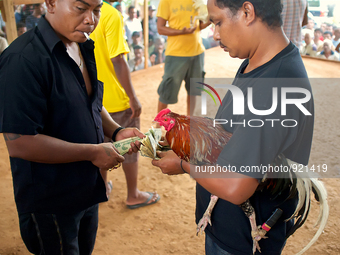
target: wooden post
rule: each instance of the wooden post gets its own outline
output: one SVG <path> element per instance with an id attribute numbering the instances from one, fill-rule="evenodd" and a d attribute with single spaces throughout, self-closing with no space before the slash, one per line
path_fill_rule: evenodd
<path id="1" fill-rule="evenodd" d="M 17 32 L 15 19 L 14 12 L 13 4 L 13 0 L 4 0 L 3 3 L 3 7 L 2 14 L 4 11 L 4 16 L 6 23 L 6 30 L 7 40 L 9 44 L 14 40 L 17 38 Z"/>
<path id="2" fill-rule="evenodd" d="M 148 50 L 149 44 L 149 27 L 148 22 L 149 24 L 148 7 L 148 1 L 146 0 L 144 0 L 144 20 L 143 24 L 144 32 L 144 49 L 145 65 L 145 69 L 149 68 L 148 67 L 149 59 L 149 54 Z"/>
<path id="3" fill-rule="evenodd" d="M 17 38 L 17 34 L 16 23 L 14 14 L 14 10 L 13 6 L 15 5 L 26 4 L 44 3 L 44 0 L 0 0 L 0 4 L 1 12 L 5 22 L 6 22 L 6 28 L 7 40 L 9 44 Z"/>

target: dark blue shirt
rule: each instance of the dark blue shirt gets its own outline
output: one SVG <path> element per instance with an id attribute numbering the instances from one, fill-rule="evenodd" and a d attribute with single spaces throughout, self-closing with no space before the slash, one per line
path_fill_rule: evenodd
<path id="1" fill-rule="evenodd" d="M 95 48 L 92 40 L 79 45 L 90 77 L 93 93 L 92 97 L 88 96 L 84 80 L 81 72 L 74 60 L 69 56 L 64 45 L 45 18 L 42 16 L 36 28 L 29 31 L 18 38 L 2 54 L 0 60 L 0 133 L 14 133 L 28 135 L 42 134 L 73 143 L 96 144 L 103 142 L 104 137 L 101 116 L 103 89 L 102 83 L 97 80 L 97 75 L 93 49 Z M 82 210 L 97 203 L 107 200 L 105 192 L 105 185 L 98 168 L 89 161 L 58 164 L 47 164 L 32 162 L 17 158 L 10 158 L 14 187 L 15 199 L 19 213 L 33 212 L 50 213 L 66 213 Z"/>
<path id="2" fill-rule="evenodd" d="M 247 125 L 223 125 L 224 129 L 233 134 L 229 142 L 224 148 L 218 158 L 217 164 L 221 166 L 235 166 L 238 171 L 245 166 L 263 166 L 272 163 L 277 155 L 283 153 L 287 158 L 307 166 L 310 153 L 312 140 L 314 119 L 313 97 L 304 105 L 312 115 L 305 115 L 294 105 L 288 105 L 286 115 L 282 117 L 281 110 L 280 92 L 278 96 L 278 108 L 268 116 L 260 116 L 252 114 L 246 106 L 244 115 L 233 115 L 233 98 L 230 91 L 226 95 L 216 115 L 216 119 L 225 119 L 231 122 L 240 123 L 255 119 L 263 120 L 265 124 L 261 127 L 251 127 Z M 246 74 L 243 73 L 248 64 L 248 60 L 244 61 L 237 74 L 233 84 L 242 90 L 243 94 L 247 97 L 248 87 L 253 89 L 253 104 L 255 109 L 260 110 L 270 109 L 272 105 L 272 88 L 277 87 L 279 92 L 282 88 L 297 87 L 312 91 L 304 65 L 298 50 L 291 42 L 286 48 L 267 63 Z M 234 255 L 252 255 L 252 248 L 251 227 L 248 219 L 240 207 L 224 200 L 219 199 L 212 213 L 212 226 L 208 225 L 205 232 L 223 249 Z M 290 217 L 294 211 L 297 203 L 297 197 L 286 200 L 289 190 L 283 191 L 281 195 L 275 198 L 266 188 L 255 192 L 250 201 L 255 210 L 257 225 L 261 225 L 267 221 L 277 207 L 283 210 L 283 215 L 267 234 L 268 239 L 262 239 L 259 243 L 262 253 L 256 252 L 256 254 L 269 255 L 279 255 L 284 247 L 286 236 L 292 225 L 292 221 L 287 222 L 283 221 Z M 196 196 L 196 222 L 201 218 L 208 205 L 211 194 L 197 183 Z M 293 119 L 298 121 L 297 127 L 283 127 L 280 122 L 284 119 Z M 264 174 L 241 173 L 261 180 Z M 265 119 L 278 119 L 273 128 L 270 122 L 266 122 Z M 292 93 L 288 98 L 299 98 L 302 94 Z M 251 124 L 258 125 L 259 121 Z"/>

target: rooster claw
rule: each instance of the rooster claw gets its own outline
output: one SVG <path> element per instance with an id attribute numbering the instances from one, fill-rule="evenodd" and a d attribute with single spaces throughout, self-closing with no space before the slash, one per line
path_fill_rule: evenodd
<path id="1" fill-rule="evenodd" d="M 202 217 L 197 225 L 197 229 L 196 233 L 197 237 L 200 232 L 203 234 L 204 231 L 208 224 L 209 222 L 210 226 L 212 226 L 211 219 L 210 215 L 203 215 L 203 217 Z"/>

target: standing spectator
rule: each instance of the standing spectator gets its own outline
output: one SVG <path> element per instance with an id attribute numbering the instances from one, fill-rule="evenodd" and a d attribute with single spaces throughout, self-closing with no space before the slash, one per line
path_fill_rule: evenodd
<path id="1" fill-rule="evenodd" d="M 22 21 L 21 6 L 22 5 L 14 5 L 14 12 L 16 24 L 17 24 Z"/>
<path id="2" fill-rule="evenodd" d="M 314 31 L 314 42 L 317 47 L 317 52 L 321 52 L 323 49 L 323 36 L 322 36 L 323 34 L 321 29 L 320 28 L 316 28 Z"/>
<path id="3" fill-rule="evenodd" d="M 165 49 L 164 47 L 165 41 L 163 37 L 156 37 L 155 40 L 154 45 L 154 49 L 152 53 L 151 51 L 150 57 L 150 61 L 152 65 L 156 65 L 164 62 L 165 60 Z"/>
<path id="4" fill-rule="evenodd" d="M 248 107 L 245 114 L 237 115 L 232 112 L 235 105 L 235 95 L 228 91 L 214 119 L 232 120 L 236 125 L 221 125 L 224 129 L 232 134 L 232 138 L 224 147 L 217 160 L 216 164 L 221 167 L 235 167 L 236 171 L 226 171 L 225 175 L 211 178 L 206 175 L 191 175 L 197 181 L 196 190 L 196 224 L 200 220 L 208 206 L 212 193 L 220 198 L 215 206 L 211 215 L 212 225 L 208 224 L 205 230 L 205 255 L 249 255 L 254 253 L 249 221 L 239 206 L 249 198 L 256 213 L 257 224 L 262 225 L 279 206 L 288 215 L 294 212 L 299 198 L 294 194 L 287 199 L 291 186 L 283 189 L 276 185 L 277 195 L 266 185 L 259 185 L 264 174 L 256 179 L 252 173 L 240 170 L 244 166 L 258 166 L 273 162 L 274 158 L 281 153 L 297 162 L 307 166 L 311 149 L 314 119 L 314 114 L 313 97 L 304 105 L 313 115 L 305 116 L 295 107 L 290 108 L 289 112 L 282 117 L 280 106 L 271 114 L 267 116 L 252 114 Z M 296 85 L 311 92 L 311 88 L 303 62 L 296 46 L 289 42 L 282 31 L 281 22 L 281 0 L 208 0 L 207 6 L 210 18 L 215 25 L 214 39 L 218 41 L 225 52 L 229 52 L 231 57 L 245 59 L 241 65 L 233 82 L 246 95 L 250 88 L 254 91 L 255 109 L 269 109 L 272 104 L 272 88 L 284 89 Z M 287 236 L 293 225 L 294 219 L 286 220 L 289 216 L 282 215 L 267 234 L 268 239 L 262 239 L 259 243 L 262 253 L 256 251 L 256 255 L 280 255 L 287 240 Z M 160 160 L 153 160 L 152 164 L 161 168 L 162 172 L 169 175 L 191 173 L 195 173 L 195 165 L 180 159 L 171 149 L 170 151 L 158 153 Z M 273 127 L 269 125 L 255 128 L 240 123 L 256 118 L 264 120 L 270 118 L 288 118 L 297 119 L 299 126 L 292 128 Z M 298 82 L 288 83 L 280 78 L 296 78 Z M 294 99 L 301 97 L 301 93 L 293 93 L 289 96 Z M 178 130 L 175 135 L 180 136 L 182 130 Z M 195 127 L 191 126 L 191 132 Z"/>
<path id="5" fill-rule="evenodd" d="M 25 23 L 21 22 L 20 22 L 18 23 L 17 24 L 17 32 L 18 36 L 19 36 L 25 33 L 26 31 L 27 33 L 27 28 Z"/>
<path id="6" fill-rule="evenodd" d="M 145 68 L 145 62 L 144 51 L 143 46 L 139 45 L 137 45 L 133 48 L 134 52 L 134 56 L 135 55 L 134 59 L 129 60 L 128 63 L 129 67 L 131 72 L 141 70 Z M 149 68 L 151 65 L 151 63 L 149 59 L 147 59 Z"/>
<path id="7" fill-rule="evenodd" d="M 193 0 L 176 1 L 168 0 L 161 0 L 158 7 L 157 18 L 157 28 L 159 34 L 168 36 L 166 52 L 165 51 L 166 58 L 163 79 L 158 89 L 159 98 L 158 107 L 158 112 L 166 108 L 168 104 L 173 104 L 177 103 L 179 90 L 183 80 L 185 80 L 185 87 L 188 93 L 187 98 L 187 115 L 192 114 L 195 108 L 196 96 L 200 94 L 200 89 L 194 90 L 193 85 L 190 91 L 190 78 L 204 78 L 204 49 L 199 31 L 210 25 L 210 21 L 204 25 L 202 21 L 196 20 L 195 24 L 191 24 L 194 19 L 194 17 L 198 15 L 197 11 L 193 8 Z"/>
<path id="8" fill-rule="evenodd" d="M 322 51 L 319 53 L 317 55 L 318 58 L 332 60 L 339 61 L 339 54 L 335 51 L 332 50 L 332 47 L 334 47 L 331 40 L 327 39 L 325 39 L 323 43 L 323 51 Z"/>
<path id="9" fill-rule="evenodd" d="M 122 14 L 123 20 L 125 20 L 129 17 L 128 16 L 125 12 L 124 10 L 123 12 L 123 2 L 121 2 L 117 1 L 117 2 L 112 3 L 112 6 L 115 8 Z"/>
<path id="10" fill-rule="evenodd" d="M 148 27 L 149 39 L 150 37 L 154 39 L 157 36 L 159 36 L 157 29 L 157 19 L 155 15 L 155 13 L 156 9 L 154 5 L 150 5 L 149 7 L 148 5 L 148 14 L 149 20 Z M 143 31 L 144 30 L 144 26 L 143 28 L 144 22 L 144 18 L 141 23 L 142 27 Z"/>
<path id="11" fill-rule="evenodd" d="M 141 33 L 142 31 L 142 27 L 140 22 L 137 18 L 137 14 L 136 10 L 134 6 L 130 6 L 128 9 L 128 13 L 129 17 L 126 19 L 125 23 L 125 27 L 126 35 L 129 45 L 132 43 L 132 33 L 136 31 L 137 32 Z"/>
<path id="12" fill-rule="evenodd" d="M 26 25 L 28 31 L 36 26 L 37 26 L 39 20 L 44 13 L 45 11 L 43 4 L 44 3 L 39 3 L 41 4 L 33 4 L 33 13 L 26 18 Z"/>
<path id="13" fill-rule="evenodd" d="M 126 6 L 123 0 L 119 0 L 117 1 L 116 1 L 112 4 L 116 4 L 116 3 L 120 5 L 120 7 L 121 11 L 120 11 L 123 15 L 125 19 L 126 13 Z"/>
<path id="14" fill-rule="evenodd" d="M 307 0 L 281 0 L 283 6 L 282 15 L 283 25 L 283 29 L 285 33 L 289 40 L 293 42 L 298 48 L 300 48 L 302 44 L 302 29 L 304 17 L 306 11 L 307 5 Z"/>
<path id="15" fill-rule="evenodd" d="M 15 200 L 17 206 L 21 236 L 28 250 L 34 254 L 91 254 L 94 247 L 98 225 L 98 204 L 107 200 L 105 185 L 99 171 L 117 167 L 125 159 L 115 149 L 112 143 L 103 143 L 104 135 L 118 141 L 133 136 L 145 137 L 137 128 L 121 128 L 110 116 L 102 104 L 103 92 L 103 84 L 97 80 L 97 72 L 93 50 L 94 46 L 93 40 L 87 40 L 83 32 L 92 33 L 98 23 L 102 4 L 101 0 L 86 1 L 46 0 L 48 11 L 39 21 L 37 27 L 27 32 L 13 41 L 0 57 L 0 133 L 3 133 L 10 158 L 13 178 Z M 132 151 L 137 152 L 136 144 L 132 144 Z"/>
<path id="16" fill-rule="evenodd" d="M 128 46 L 124 38 L 123 27 L 123 21 L 118 10 L 104 2 L 101 11 L 101 19 L 95 31 L 89 35 L 95 42 L 96 46 L 94 50 L 95 54 L 98 73 L 98 79 L 104 82 L 104 87 L 103 104 L 113 119 L 122 126 L 129 127 L 139 127 L 140 123 L 141 105 L 136 95 L 131 82 L 129 68 L 123 55 L 129 52 Z M 126 179 L 127 185 L 127 197 L 126 204 L 128 208 L 132 209 L 143 206 L 153 204 L 159 200 L 159 195 L 155 193 L 139 191 L 137 187 L 138 167 L 138 154 L 124 155 L 125 160 L 122 164 Z M 107 196 L 110 192 L 110 188 L 107 182 L 106 171 L 101 171 L 107 187 Z M 112 141 L 109 137 L 105 141 Z"/>
<path id="17" fill-rule="evenodd" d="M 304 39 L 305 42 L 301 48 L 300 53 L 303 55 L 312 56 L 310 57 L 315 57 L 317 53 L 317 47 L 314 43 L 312 39 L 312 32 L 308 33 L 306 33 Z"/>

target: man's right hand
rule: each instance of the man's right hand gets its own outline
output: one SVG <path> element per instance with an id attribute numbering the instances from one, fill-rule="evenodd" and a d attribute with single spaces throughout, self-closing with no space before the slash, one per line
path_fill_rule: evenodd
<path id="1" fill-rule="evenodd" d="M 119 153 L 114 147 L 112 143 L 102 143 L 94 146 L 96 146 L 96 151 L 94 155 L 94 159 L 91 160 L 92 163 L 102 170 L 107 170 L 111 168 L 113 168 L 121 163 L 126 159 L 121 155 Z"/>
<path id="2" fill-rule="evenodd" d="M 190 28 L 184 27 L 182 30 L 183 34 L 191 34 L 195 32 L 193 31 L 195 31 L 197 27 L 196 26 L 192 28 Z"/>

